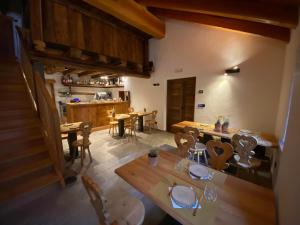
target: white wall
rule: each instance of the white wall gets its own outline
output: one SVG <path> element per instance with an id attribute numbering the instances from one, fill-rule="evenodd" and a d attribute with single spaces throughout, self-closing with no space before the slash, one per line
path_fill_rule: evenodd
<path id="1" fill-rule="evenodd" d="M 125 84 L 125 89 L 131 91 L 132 105 L 138 110 L 146 108 L 159 110 L 158 125 L 160 129 L 166 129 L 166 83 L 168 79 L 197 76 L 196 93 L 200 89 L 204 89 L 204 94 L 196 94 L 196 103 L 206 103 L 206 109 L 195 109 L 195 121 L 214 123 L 218 115 L 229 116 L 232 127 L 243 128 L 274 133 L 279 99 L 280 85 L 284 58 L 285 46 L 283 42 L 250 34 L 203 25 L 172 20 L 166 22 L 166 36 L 163 40 L 150 40 L 150 60 L 154 61 L 155 71 L 150 79 L 128 78 Z M 223 76 L 224 70 L 238 64 L 242 72 L 237 76 Z M 159 87 L 153 87 L 151 83 L 160 83 Z"/>
<path id="2" fill-rule="evenodd" d="M 300 178 L 299 173 L 300 169 L 300 165 L 299 161 L 300 157 L 300 141 L 299 137 L 300 131 L 299 132 L 300 124 L 300 44 L 300 26 L 298 26 L 296 30 L 293 31 L 291 40 L 286 50 L 286 55 L 284 69 L 284 75 L 282 85 L 280 102 L 277 121 L 277 128 L 276 130 L 279 136 L 282 136 L 285 128 L 285 124 L 286 116 L 289 115 L 287 122 L 287 126 L 285 142 L 282 142 L 282 151 L 280 151 L 277 157 L 278 171 L 276 172 L 274 177 L 275 181 L 275 187 L 274 188 L 277 199 L 278 215 L 280 225 L 289 225 L 300 224 L 300 216 L 299 212 L 300 206 Z"/>

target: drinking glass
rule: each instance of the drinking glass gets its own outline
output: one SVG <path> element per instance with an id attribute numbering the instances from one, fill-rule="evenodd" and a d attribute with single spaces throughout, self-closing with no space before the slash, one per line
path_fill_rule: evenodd
<path id="1" fill-rule="evenodd" d="M 207 201 L 211 202 L 215 202 L 217 199 L 217 187 L 212 183 L 210 182 L 206 184 L 204 191 L 204 195 Z"/>

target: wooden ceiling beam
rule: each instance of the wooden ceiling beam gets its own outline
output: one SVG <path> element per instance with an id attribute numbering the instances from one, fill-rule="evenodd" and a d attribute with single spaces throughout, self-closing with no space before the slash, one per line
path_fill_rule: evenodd
<path id="1" fill-rule="evenodd" d="M 79 78 L 80 77 L 85 76 L 91 76 L 96 75 L 102 72 L 98 71 L 83 71 L 85 72 L 78 73 Z"/>
<path id="2" fill-rule="evenodd" d="M 165 35 L 165 25 L 163 21 L 156 17 L 147 10 L 147 8 L 137 3 L 133 0 L 122 0 L 118 1 L 106 0 L 82 0 L 85 2 L 113 16 L 150 35 L 156 38 L 163 38 Z"/>
<path id="3" fill-rule="evenodd" d="M 196 13 L 185 12 L 172 10 L 169 10 L 153 8 L 154 9 L 150 9 L 155 15 L 163 17 L 181 20 L 215 26 L 230 29 L 251 33 L 260 35 L 276 39 L 287 42 L 289 42 L 290 38 L 290 29 L 276 26 L 272 25 L 264 24 L 253 22 L 234 19 L 214 16 Z"/>
<path id="4" fill-rule="evenodd" d="M 157 8 L 181 11 L 224 17 L 255 22 L 274 25 L 289 28 L 296 28 L 298 21 L 298 7 L 294 6 L 254 1 L 236 0 L 171 0 L 173 1 L 165 0 L 136 0 L 141 4 L 148 7 L 153 7 Z"/>

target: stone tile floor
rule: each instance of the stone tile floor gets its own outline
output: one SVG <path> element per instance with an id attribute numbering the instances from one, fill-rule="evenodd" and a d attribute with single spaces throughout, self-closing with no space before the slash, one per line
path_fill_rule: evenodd
<path id="1" fill-rule="evenodd" d="M 113 138 L 108 134 L 108 130 L 93 132 L 90 137 L 92 144 L 90 147 L 93 159 L 91 165 L 87 156 L 84 167 L 80 170 L 80 159 L 77 160 L 72 167 L 75 171 L 80 171 L 77 182 L 69 186 L 63 190 L 57 187 L 44 192 L 29 202 L 15 202 L 13 206 L 0 208 L 0 225 L 94 225 L 98 224 L 97 217 L 91 204 L 88 196 L 80 180 L 80 175 L 85 173 L 91 176 L 99 185 L 104 192 L 109 201 L 117 201 L 118 198 L 125 195 L 132 195 L 142 200 L 146 209 L 146 214 L 144 222 L 145 225 L 154 225 L 159 224 L 165 218 L 165 213 L 157 207 L 148 199 L 124 181 L 114 173 L 115 169 L 124 164 L 146 153 L 152 148 L 166 144 L 168 145 L 175 146 L 173 138 L 173 134 L 156 130 L 151 133 L 137 133 L 137 139 L 127 138 L 121 139 Z M 68 151 L 67 141 L 63 141 L 64 149 Z"/>
<path id="2" fill-rule="evenodd" d="M 175 144 L 173 134 L 166 132 L 155 130 L 151 133 L 137 133 L 137 139 L 131 138 L 114 138 L 109 135 L 107 130 L 93 132 L 90 137 L 92 144 L 90 147 L 93 159 L 93 163 L 89 164 L 89 159 L 87 156 L 84 167 L 80 170 L 80 159 L 76 160 L 71 168 L 79 173 L 77 182 L 68 186 L 62 190 L 58 185 L 33 194 L 30 200 L 21 200 L 17 199 L 7 206 L 0 206 L 0 225 L 94 225 L 98 224 L 97 217 L 86 192 L 80 180 L 80 175 L 87 174 L 93 178 L 100 186 L 109 201 L 113 202 L 118 200 L 119 197 L 126 195 L 131 195 L 141 199 L 144 204 L 146 210 L 146 214 L 144 224 L 149 225 L 163 224 L 173 225 L 177 223 L 165 215 L 166 214 L 140 193 L 115 174 L 114 170 L 124 164 L 148 152 L 151 148 L 161 146 L 166 150 L 170 150 Z M 271 181 L 269 178 L 269 171 L 264 176 L 260 175 L 254 182 L 264 186 L 271 187 Z M 65 139 L 63 142 L 64 150 L 68 152 L 68 145 Z"/>

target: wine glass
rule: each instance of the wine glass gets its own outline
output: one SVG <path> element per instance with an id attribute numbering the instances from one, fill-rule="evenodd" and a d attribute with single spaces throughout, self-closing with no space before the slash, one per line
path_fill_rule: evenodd
<path id="1" fill-rule="evenodd" d="M 217 199 L 217 187 L 212 183 L 210 182 L 206 184 L 204 191 L 204 195 L 207 201 L 210 202 L 215 202 Z"/>

